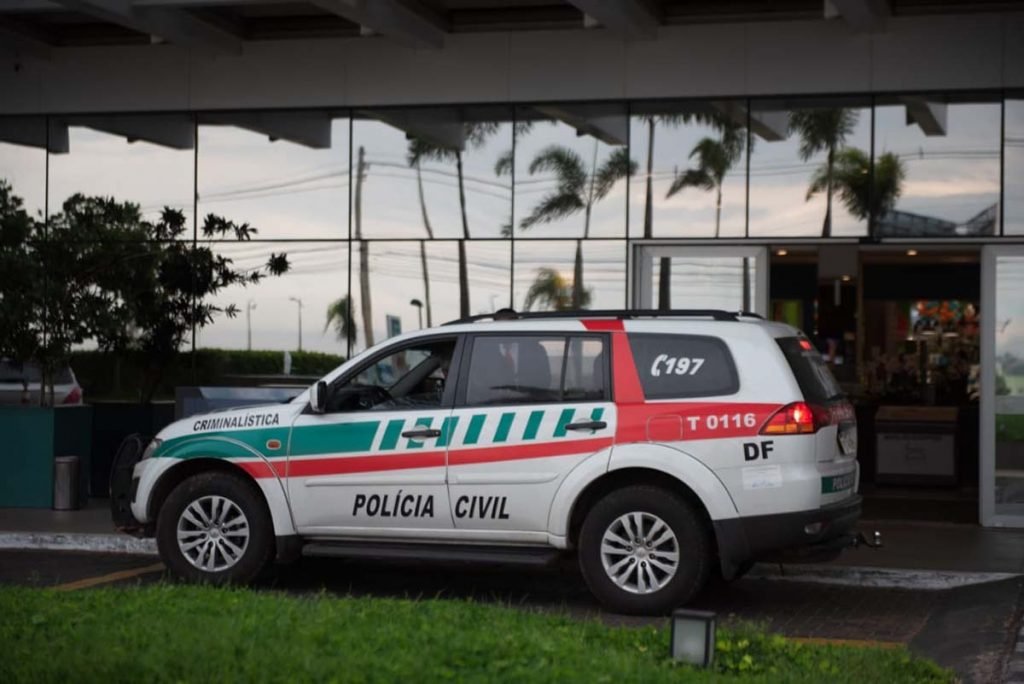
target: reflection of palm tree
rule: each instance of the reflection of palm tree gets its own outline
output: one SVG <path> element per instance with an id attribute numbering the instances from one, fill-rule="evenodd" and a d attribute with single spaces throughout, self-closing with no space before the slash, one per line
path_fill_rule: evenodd
<path id="1" fill-rule="evenodd" d="M 415 137 L 410 143 L 408 155 L 409 164 L 418 166 L 423 159 L 449 163 L 454 161 L 456 167 L 463 236 L 458 242 L 460 317 L 469 317 L 469 293 L 468 270 L 465 241 L 470 238 L 464 181 L 463 154 L 462 149 L 448 147 Z M 485 144 L 486 140 L 498 131 L 501 124 L 497 122 L 481 122 L 464 124 L 464 133 L 465 147 L 472 149 L 478 148 Z"/>
<path id="2" fill-rule="evenodd" d="M 826 211 L 822 231 L 822 237 L 830 237 L 832 230 L 832 200 L 834 189 L 835 152 L 845 143 L 847 137 L 854 131 L 859 115 L 856 110 L 840 108 L 796 111 L 790 113 L 789 121 L 790 129 L 798 132 L 801 138 L 799 153 L 801 160 L 806 162 L 813 156 L 822 151 L 828 151 L 824 168 L 824 189 L 826 193 Z"/>
<path id="3" fill-rule="evenodd" d="M 723 186 L 725 177 L 732 167 L 742 157 L 744 136 L 742 127 L 726 126 L 722 130 L 718 138 L 704 137 L 695 146 L 690 154 L 690 159 L 697 158 L 697 166 L 676 175 L 665 197 L 671 197 L 685 188 L 694 187 L 709 191 L 716 190 L 716 212 L 714 237 L 719 237 Z"/>
<path id="4" fill-rule="evenodd" d="M 537 276 L 528 291 L 524 303 L 524 310 L 530 310 L 534 304 L 539 304 L 541 309 L 547 309 L 557 311 L 565 311 L 588 306 L 591 300 L 591 290 L 584 290 L 580 295 L 581 301 L 578 305 L 573 303 L 576 296 L 576 290 L 574 286 L 566 281 L 564 277 L 554 269 L 546 267 L 537 269 Z"/>
<path id="5" fill-rule="evenodd" d="M 843 148 L 835 153 L 832 168 L 825 162 L 816 170 L 807 193 L 807 199 L 820 192 L 829 190 L 830 185 L 848 211 L 859 220 L 869 219 L 872 224 L 879 217 L 893 210 L 896 202 L 901 194 L 905 173 L 903 162 L 894 153 L 885 153 L 878 157 L 873 169 L 869 154 L 856 148 Z"/>
<path id="6" fill-rule="evenodd" d="M 355 240 L 359 241 L 359 257 L 360 291 L 364 333 L 366 348 L 374 346 L 374 338 L 372 320 L 372 305 L 370 288 L 369 245 L 368 241 L 362 239 L 362 189 L 369 166 L 365 161 L 365 148 L 360 146 L 358 152 L 357 171 L 354 198 L 353 218 Z"/>
<path id="7" fill-rule="evenodd" d="M 339 341 L 346 342 L 349 348 L 353 345 L 357 336 L 357 328 L 354 318 L 354 311 L 350 295 L 346 295 L 328 304 L 324 331 L 333 326 Z"/>
<path id="8" fill-rule="evenodd" d="M 420 159 L 418 152 L 418 145 L 416 141 L 410 141 L 407 157 L 409 165 L 415 168 L 417 181 L 418 195 L 423 223 L 428 239 L 432 240 L 434 236 L 430 222 L 425 201 L 422 178 Z M 425 308 L 428 328 L 432 327 L 432 310 L 430 292 L 430 284 L 426 251 L 425 241 L 420 240 L 420 252 L 421 268 L 423 279 Z"/>
<path id="9" fill-rule="evenodd" d="M 528 215 L 519 223 L 522 229 L 528 229 L 539 223 L 549 223 L 572 215 L 582 210 L 585 216 L 583 239 L 589 238 L 592 209 L 594 204 L 606 196 L 617 181 L 635 173 L 637 164 L 629 157 L 627 148 L 618 148 L 598 167 L 597 162 L 598 142 L 595 138 L 593 157 L 589 175 L 581 157 L 572 149 L 558 145 L 551 145 L 540 151 L 532 161 L 528 170 L 531 175 L 543 172 L 553 172 L 558 180 L 556 189 L 544 196 Z M 573 308 L 584 308 L 585 292 L 583 278 L 582 240 L 577 240 L 571 298 Z"/>

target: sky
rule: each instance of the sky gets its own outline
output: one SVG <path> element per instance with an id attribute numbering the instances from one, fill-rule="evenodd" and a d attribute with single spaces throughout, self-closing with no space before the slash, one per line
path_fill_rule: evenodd
<path id="1" fill-rule="evenodd" d="M 72 193 L 101 194 L 138 203 L 153 218 L 166 205 L 193 215 L 193 184 L 198 180 L 198 214 L 214 213 L 257 227 L 257 241 L 214 245 L 241 269 L 258 268 L 272 252 L 289 254 L 291 272 L 253 287 L 224 289 L 213 301 L 238 306 L 242 313 L 233 320 L 221 318 L 199 333 L 199 345 L 245 349 L 248 328 L 245 311 L 250 300 L 252 346 L 261 349 L 295 349 L 298 339 L 298 298 L 302 301 L 303 348 L 343 354 L 344 346 L 325 325 L 326 308 L 351 287 L 359 308 L 359 248 L 329 241 L 347 238 L 350 225 L 350 137 L 353 161 L 363 147 L 366 165 L 362 189 L 362 234 L 369 238 L 370 287 L 376 340 L 385 336 L 385 315 L 398 316 L 405 331 L 419 325 L 413 298 L 425 301 L 419 240 L 427 235 L 415 169 L 408 166 L 406 134 L 380 120 L 333 121 L 330 149 L 314 149 L 233 126 L 201 125 L 198 137 L 198 155 L 79 127 L 70 128 L 70 153 L 49 155 L 49 196 L 51 213 Z M 495 134 L 463 153 L 468 228 L 472 237 L 491 239 L 468 243 L 467 260 L 471 284 L 471 314 L 509 305 L 520 307 L 539 268 L 550 267 L 571 280 L 576 239 L 584 234 L 584 211 L 523 230 L 521 220 L 558 184 L 551 172 L 529 173 L 530 163 L 539 152 L 555 144 L 573 149 L 588 175 L 617 149 L 561 122 L 543 121 L 513 139 L 512 124 L 502 123 Z M 907 124 L 903 105 L 877 106 L 875 116 L 875 150 L 898 154 L 908 176 L 896 208 L 962 223 L 999 200 L 1000 105 L 996 104 L 950 104 L 946 135 L 926 137 L 916 125 Z M 804 162 L 798 156 L 799 139 L 794 136 L 779 141 L 753 140 L 748 207 L 746 155 L 724 177 L 720 235 L 741 237 L 749 210 L 751 237 L 819 236 L 826 205 L 822 195 L 806 200 L 806 185 L 825 154 Z M 625 307 L 626 238 L 643 236 L 648 122 L 636 115 L 617 130 L 627 131 L 638 173 L 628 181 L 620 181 L 593 207 L 584 255 L 585 285 L 593 290 L 593 307 Z M 666 198 L 673 176 L 695 165 L 690 152 L 701 139 L 717 135 L 710 127 L 695 124 L 656 127 L 653 169 L 654 237 L 710 237 L 714 234 L 715 192 L 691 188 Z M 425 247 L 431 286 L 432 323 L 436 324 L 458 317 L 458 243 L 463 230 L 455 164 L 448 160 L 422 162 L 423 201 L 434 241 Z M 673 264 L 674 286 L 691 301 L 733 300 L 739 292 L 736 263 L 689 262 L 683 258 Z M 46 198 L 46 155 L 40 150 L 0 142 L 0 177 L 7 178 L 32 212 L 42 212 Z M 1006 166 L 1007 232 L 1024 233 L 1024 101 L 1009 101 L 1006 108 L 1007 162 Z M 867 228 L 834 202 L 834 235 L 863 236 Z M 871 146 L 871 109 L 863 108 L 847 144 L 867 151 Z M 495 162 L 515 146 L 515 193 L 510 175 L 495 175 Z M 509 223 L 515 223 L 515 245 L 499 239 Z"/>

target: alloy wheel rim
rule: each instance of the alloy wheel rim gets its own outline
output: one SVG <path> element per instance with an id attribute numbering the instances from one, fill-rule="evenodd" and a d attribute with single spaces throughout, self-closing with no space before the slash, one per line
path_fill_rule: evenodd
<path id="1" fill-rule="evenodd" d="M 622 590 L 635 594 L 648 594 L 656 592 L 665 587 L 675 576 L 679 565 L 679 545 L 675 533 L 660 517 L 647 512 L 630 512 L 616 518 L 607 528 L 602 538 L 600 554 L 603 567 L 609 579 Z"/>
<path id="2" fill-rule="evenodd" d="M 206 572 L 222 572 L 235 566 L 245 554 L 250 538 L 249 523 L 244 513 L 236 503 L 226 497 L 208 494 L 193 501 L 182 511 L 177 524 L 177 541 L 180 552 L 191 565 Z"/>

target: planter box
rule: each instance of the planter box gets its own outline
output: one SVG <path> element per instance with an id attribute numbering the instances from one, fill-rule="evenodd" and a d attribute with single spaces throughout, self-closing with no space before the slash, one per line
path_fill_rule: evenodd
<path id="1" fill-rule="evenodd" d="M 175 404 L 171 401 L 146 404 L 127 402 L 91 402 L 92 413 L 91 464 L 88 470 L 89 488 L 92 497 L 109 497 L 109 480 L 113 459 L 119 446 L 126 436 L 136 433 L 151 436 L 174 420 Z"/>
<path id="2" fill-rule="evenodd" d="M 48 408 L 13 406 L 0 407 L 0 434 L 4 435 L 3 447 L 0 451 L 0 464 L 5 474 L 0 480 L 0 507 L 52 508 L 53 502 L 54 457 L 72 455 L 80 458 L 79 479 L 79 501 L 87 501 L 89 486 L 88 474 L 91 458 L 92 408 L 88 406 L 76 406 Z"/>

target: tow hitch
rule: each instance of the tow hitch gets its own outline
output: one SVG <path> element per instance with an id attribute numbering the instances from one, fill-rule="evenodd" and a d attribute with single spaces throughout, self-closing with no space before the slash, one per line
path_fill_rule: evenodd
<path id="1" fill-rule="evenodd" d="M 863 532 L 858 532 L 851 547 L 855 548 L 860 546 L 864 546 L 875 549 L 883 548 L 883 545 L 880 531 L 876 530 L 872 532 L 871 539 L 868 539 Z"/>

